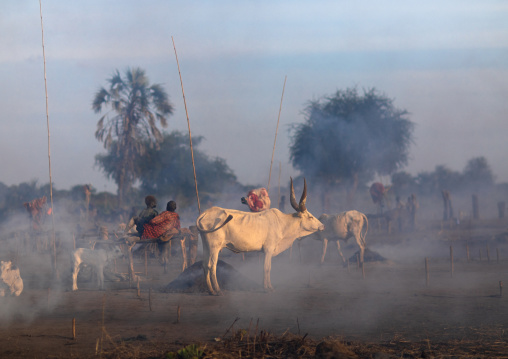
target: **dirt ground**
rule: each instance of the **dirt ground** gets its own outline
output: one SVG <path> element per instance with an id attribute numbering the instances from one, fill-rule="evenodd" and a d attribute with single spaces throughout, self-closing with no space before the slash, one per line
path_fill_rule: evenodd
<path id="1" fill-rule="evenodd" d="M 204 350 L 204 357 L 215 358 L 258 357 L 339 357 L 337 352 L 343 350 L 341 357 L 362 358 L 462 357 L 508 357 L 508 292 L 502 293 L 501 282 L 508 283 L 508 244 L 499 233 L 506 232 L 507 221 L 488 221 L 468 224 L 458 228 L 441 227 L 440 222 L 426 224 L 416 231 L 387 234 L 372 227 L 367 239 L 369 247 L 386 258 L 384 262 L 366 262 L 362 272 L 354 260 L 343 266 L 334 245 L 330 242 L 325 265 L 319 265 L 320 242 L 302 242 L 301 260 L 296 242 L 291 253 L 286 252 L 274 258 L 271 273 L 275 292 L 266 294 L 262 289 L 262 262 L 257 252 L 243 257 L 224 250 L 220 257 L 244 276 L 259 284 L 259 289 L 248 291 L 230 290 L 218 297 L 202 293 L 166 293 L 159 290 L 180 275 L 181 258 L 173 255 L 167 274 L 155 259 L 150 259 L 145 273 L 144 258 L 135 258 L 135 269 L 141 277 L 139 296 L 136 283 L 107 281 L 105 291 L 96 290 L 93 282 L 79 282 L 79 291 L 71 292 L 69 262 L 65 254 L 59 257 L 59 281 L 52 281 L 49 255 L 21 251 L 17 260 L 24 282 L 24 291 L 18 298 L 0 298 L 0 358 L 164 358 L 193 343 Z M 335 344 L 335 355 L 320 354 L 322 340 Z M 346 257 L 353 256 L 357 249 L 352 241 L 342 245 Z M 118 261 L 117 272 L 127 272 L 127 261 Z M 75 340 L 72 331 L 73 319 L 75 323 Z M 453 273 L 450 256 L 453 252 Z M 428 276 L 424 267 L 427 258 Z"/>

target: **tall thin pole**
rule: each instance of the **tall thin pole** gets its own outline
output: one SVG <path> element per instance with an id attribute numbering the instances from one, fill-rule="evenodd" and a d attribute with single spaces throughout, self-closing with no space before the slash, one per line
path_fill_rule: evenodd
<path id="1" fill-rule="evenodd" d="M 281 108 L 282 108 L 282 104 L 287 76 L 285 76 L 285 77 L 282 94 L 281 98 L 280 105 L 276 130 L 275 136 L 274 143 L 271 160 L 270 168 L 269 173 L 269 177 L 267 189 L 268 193 L 269 193 L 271 177 L 271 173 L 272 169 L 274 155 L 276 143 L 277 136 L 280 118 Z"/>
<path id="2" fill-rule="evenodd" d="M 46 65 L 43 24 L 42 7 L 41 0 L 39 0 L 40 10 L 41 26 L 42 42 L 42 46 L 44 69 L 45 97 L 46 111 L 47 128 L 48 136 L 48 152 L 49 174 L 50 196 L 51 209 L 52 227 L 52 239 L 54 267 L 54 273 L 56 277 L 57 275 L 56 259 L 55 228 L 53 202 L 52 182 L 51 159 L 50 134 L 49 117 L 48 94 L 47 86 Z"/>
<path id="3" fill-rule="evenodd" d="M 201 214 L 200 205 L 197 182 L 196 172 L 194 158 L 192 140 L 191 134 L 190 123 L 187 107 L 186 102 L 184 91 L 182 78 L 179 65 L 177 53 L 175 43 L 173 37 L 171 37 L 172 39 L 178 69 L 181 85 L 183 98 L 185 109 L 187 119 L 189 136 L 190 145 L 193 170 L 196 194 L 199 214 Z"/>
<path id="4" fill-rule="evenodd" d="M 280 204 L 281 192 L 280 184 L 281 176 L 281 163 L 279 160 L 279 169 L 278 186 L 278 193 L 277 208 L 281 209 L 280 208 Z"/>

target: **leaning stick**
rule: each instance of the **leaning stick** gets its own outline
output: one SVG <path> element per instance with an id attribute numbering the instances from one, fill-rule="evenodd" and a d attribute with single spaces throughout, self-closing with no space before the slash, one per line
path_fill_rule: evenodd
<path id="1" fill-rule="evenodd" d="M 184 104 L 187 120 L 188 126 L 189 138 L 191 153 L 191 157 L 192 161 L 194 178 L 196 195 L 199 214 L 201 214 L 199 197 L 198 190 L 196 173 L 194 157 L 193 150 L 192 139 L 191 135 L 190 122 L 187 108 L 182 79 L 177 53 L 175 43 L 173 37 L 171 37 L 172 39 L 175 55 L 179 74 L 182 91 L 183 98 Z"/>
<path id="2" fill-rule="evenodd" d="M 273 147 L 271 161 L 269 173 L 268 187 L 267 188 L 268 193 L 269 193 L 271 177 L 272 166 L 273 164 L 273 160 L 275 149 L 277 136 L 279 124 L 283 98 L 285 87 L 287 76 L 285 76 L 285 78 L 283 88 L 280 105 L 276 130 L 274 142 L 274 146 Z"/>
<path id="3" fill-rule="evenodd" d="M 281 190 L 280 184 L 281 178 L 281 163 L 279 160 L 279 169 L 278 186 L 278 191 L 277 208 L 281 209 L 280 208 Z"/>
<path id="4" fill-rule="evenodd" d="M 72 320 L 72 339 L 75 340 L 76 338 L 76 320 L 74 317 Z"/>
<path id="5" fill-rule="evenodd" d="M 102 300 L 102 318 L 101 329 L 100 348 L 100 357 L 102 357 L 102 348 L 103 340 L 105 329 L 105 310 L 106 296 L 104 293 Z"/>
<path id="6" fill-rule="evenodd" d="M 148 258 L 147 252 L 148 246 L 146 246 L 145 249 L 144 258 L 145 272 L 145 276 L 147 276 L 148 259 L 147 256 Z"/>
<path id="7" fill-rule="evenodd" d="M 430 286 L 429 285 L 429 272 L 428 259 L 429 258 L 425 257 L 425 264 L 426 280 L 426 287 Z"/>
<path id="8" fill-rule="evenodd" d="M 253 344 L 253 350 L 255 356 L 256 348 L 256 344 L 257 332 L 259 323 L 259 319 L 258 317 L 256 324 L 254 337 Z"/>
<path id="9" fill-rule="evenodd" d="M 453 277 L 454 273 L 454 267 L 453 252 L 453 248 L 454 247 L 450 246 L 450 265 L 451 277 Z"/>
<path id="10" fill-rule="evenodd" d="M 48 139 L 48 152 L 49 174 L 50 198 L 51 207 L 52 229 L 52 235 L 53 257 L 54 275 L 58 280 L 57 264 L 56 260 L 55 227 L 53 205 L 52 179 L 51 162 L 50 132 L 49 121 L 48 93 L 47 87 L 46 64 L 45 52 L 44 39 L 43 20 L 42 13 L 42 7 L 41 0 L 39 0 L 41 24 L 42 44 L 44 71 L 45 94 L 46 114 L 47 125 Z"/>

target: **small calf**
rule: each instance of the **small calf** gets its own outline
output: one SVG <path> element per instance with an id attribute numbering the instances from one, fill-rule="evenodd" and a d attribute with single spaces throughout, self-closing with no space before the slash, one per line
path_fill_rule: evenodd
<path id="1" fill-rule="evenodd" d="M 107 250 L 103 249 L 92 250 L 87 248 L 79 248 L 73 251 L 71 259 L 72 269 L 72 276 L 73 282 L 72 289 L 73 291 L 78 290 L 77 279 L 81 264 L 85 264 L 91 266 L 97 275 L 98 285 L 101 290 L 104 289 L 104 269 L 108 261 L 124 256 L 121 249 L 116 245 Z"/>
<path id="2" fill-rule="evenodd" d="M 23 290 L 23 282 L 20 275 L 19 269 L 9 261 L 1 261 L 0 274 L 0 297 L 9 296 L 19 296 Z"/>

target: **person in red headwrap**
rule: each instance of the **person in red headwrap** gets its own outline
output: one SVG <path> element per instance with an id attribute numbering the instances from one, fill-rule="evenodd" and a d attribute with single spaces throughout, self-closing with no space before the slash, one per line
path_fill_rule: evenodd
<path id="1" fill-rule="evenodd" d="M 143 229 L 143 233 L 140 239 L 153 239 L 161 237 L 164 234 L 171 230 L 176 230 L 180 231 L 181 228 L 179 215 L 175 211 L 177 206 L 175 201 L 169 201 L 166 208 L 167 210 L 163 212 L 149 221 L 149 222 L 144 224 Z"/>
<path id="2" fill-rule="evenodd" d="M 271 201 L 265 188 L 260 188 L 258 189 L 254 189 L 250 191 L 246 197 L 242 197 L 240 201 L 244 204 L 247 204 L 252 212 L 259 212 L 270 208 Z"/>

